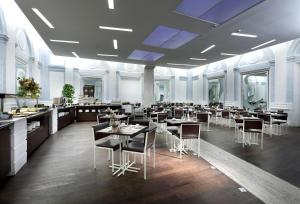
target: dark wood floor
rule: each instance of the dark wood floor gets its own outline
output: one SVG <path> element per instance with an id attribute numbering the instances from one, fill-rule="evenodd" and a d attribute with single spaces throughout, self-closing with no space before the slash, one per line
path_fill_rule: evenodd
<path id="1" fill-rule="evenodd" d="M 71 125 L 65 128 L 55 135 L 51 136 L 37 151 L 33 153 L 25 167 L 14 177 L 10 178 L 0 190 L 0 203 L 20 203 L 24 204 L 29 203 L 101 203 L 105 204 L 110 203 L 162 203 L 166 204 L 187 203 L 185 204 L 200 203 L 262 203 L 258 199 L 248 192 L 242 194 L 238 189 L 239 185 L 231 180 L 219 171 L 210 168 L 210 164 L 203 160 L 192 156 L 186 156 L 182 161 L 176 158 L 164 149 L 159 149 L 157 156 L 157 164 L 156 169 L 152 168 L 151 158 L 148 164 L 148 180 L 144 182 L 142 172 L 138 174 L 130 173 L 125 174 L 125 176 L 117 177 L 112 176 L 110 170 L 107 166 L 107 153 L 101 150 L 97 152 L 97 170 L 93 170 L 92 157 L 92 133 L 90 127 L 91 123 L 80 123 Z"/>
<path id="2" fill-rule="evenodd" d="M 268 135 L 264 135 L 264 148 L 262 151 L 259 146 L 253 145 L 249 147 L 242 148 L 241 144 L 234 143 L 234 128 L 230 128 L 217 126 L 212 126 L 212 131 L 208 132 L 201 132 L 201 138 L 246 161 L 251 163 L 268 172 L 278 177 L 283 179 L 296 186 L 300 187 L 300 142 L 300 128 L 288 128 L 288 135 L 282 136 L 273 136 L 272 138 Z"/>

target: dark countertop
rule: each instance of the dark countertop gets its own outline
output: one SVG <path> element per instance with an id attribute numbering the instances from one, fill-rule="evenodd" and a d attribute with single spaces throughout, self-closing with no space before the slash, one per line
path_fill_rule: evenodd
<path id="1" fill-rule="evenodd" d="M 13 125 L 13 122 L 10 121 L 0 120 L 0 130 L 12 125 Z"/>

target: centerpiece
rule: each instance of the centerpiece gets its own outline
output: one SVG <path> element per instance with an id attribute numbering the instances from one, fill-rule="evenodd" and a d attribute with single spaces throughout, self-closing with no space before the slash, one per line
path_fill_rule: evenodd
<path id="1" fill-rule="evenodd" d="M 36 99 L 37 105 L 38 103 L 38 99 L 41 94 L 41 89 L 38 83 L 35 82 L 34 78 L 30 77 L 31 78 L 22 77 L 18 77 L 17 79 L 19 83 L 18 92 L 18 94 L 19 96 L 27 98 L 28 97 L 34 99 Z"/>
<path id="2" fill-rule="evenodd" d="M 112 127 L 112 131 L 115 132 L 117 132 L 119 128 L 119 122 L 116 115 L 113 111 L 109 109 L 110 117 L 110 126 Z"/>

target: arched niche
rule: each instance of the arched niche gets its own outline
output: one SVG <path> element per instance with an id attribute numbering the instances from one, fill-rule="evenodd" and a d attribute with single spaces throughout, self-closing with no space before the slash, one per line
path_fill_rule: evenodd
<path id="1" fill-rule="evenodd" d="M 300 39 L 297 39 L 292 41 L 289 48 L 287 53 L 287 57 L 286 62 L 287 60 L 286 74 L 287 72 L 286 85 L 287 89 L 286 90 L 286 98 L 287 98 L 286 102 L 292 104 L 297 96 L 299 92 L 298 85 L 295 85 L 299 79 L 297 74 L 296 74 L 300 67 Z"/>
<path id="2" fill-rule="evenodd" d="M 155 100 L 159 102 L 158 98 L 159 100 L 162 94 L 164 99 L 163 101 L 166 102 L 175 101 L 175 73 L 174 69 L 167 67 L 155 67 L 154 72 L 154 92 Z"/>
<path id="3" fill-rule="evenodd" d="M 208 104 L 209 102 L 209 81 L 220 79 L 222 79 L 221 85 L 221 91 L 223 92 L 223 96 L 221 101 L 220 102 L 224 104 L 226 100 L 227 96 L 226 92 L 227 82 L 227 66 L 225 62 L 224 61 L 220 61 L 208 65 L 205 69 L 204 73 L 203 74 L 203 99 L 204 103 Z"/>
<path id="4" fill-rule="evenodd" d="M 234 95 L 236 106 L 242 106 L 242 77 L 244 74 L 264 72 L 267 72 L 268 78 L 269 87 L 268 94 L 268 101 L 267 103 L 269 107 L 269 104 L 274 102 L 274 90 L 275 62 L 275 57 L 273 52 L 270 48 L 266 48 L 266 49 L 259 50 L 248 53 L 245 54 L 240 56 L 240 57 L 236 62 L 234 68 Z"/>
<path id="5" fill-rule="evenodd" d="M 4 14 L 2 9 L 0 6 L 0 83 L 0 93 L 3 92 L 5 92 L 5 86 L 6 82 L 5 78 L 6 60 L 6 45 L 8 40 L 7 33 L 6 23 Z"/>
<path id="6" fill-rule="evenodd" d="M 35 58 L 34 57 L 34 51 L 32 45 L 28 36 L 25 30 L 21 28 L 17 28 L 15 36 L 16 40 L 15 47 L 15 61 L 16 75 L 15 73 L 16 78 L 21 77 L 28 77 L 32 76 L 32 66 L 34 62 Z M 16 80 L 16 88 L 18 87 L 18 83 Z"/>

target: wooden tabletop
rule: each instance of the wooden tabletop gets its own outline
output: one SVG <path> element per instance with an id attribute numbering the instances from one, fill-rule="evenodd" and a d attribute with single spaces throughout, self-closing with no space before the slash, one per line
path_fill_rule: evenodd
<path id="1" fill-rule="evenodd" d="M 98 131 L 96 132 L 107 134 L 113 134 L 121 136 L 131 136 L 131 137 L 136 135 L 142 132 L 149 127 L 145 126 L 138 125 L 140 126 L 132 125 L 125 125 L 127 126 L 119 127 L 121 128 L 117 131 L 112 131 L 112 127 L 108 127 L 104 129 Z"/>

